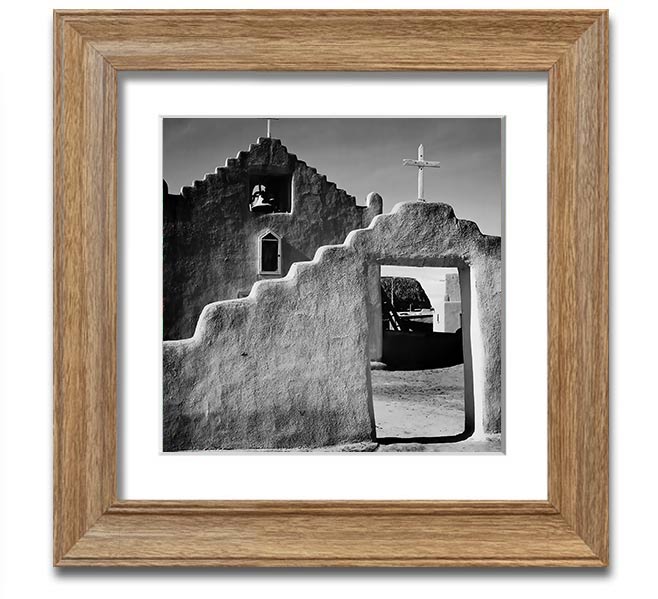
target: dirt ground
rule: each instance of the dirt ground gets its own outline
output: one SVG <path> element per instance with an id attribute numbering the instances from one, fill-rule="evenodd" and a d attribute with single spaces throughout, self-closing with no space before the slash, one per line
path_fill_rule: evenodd
<path id="1" fill-rule="evenodd" d="M 419 437 L 437 437 L 457 435 L 463 432 L 465 427 L 463 365 L 440 369 L 405 371 L 386 370 L 383 364 L 377 363 L 371 372 L 377 438 L 390 437 L 408 438 Z M 375 440 L 371 441 L 326 447 L 285 449 L 277 451 L 306 452 L 422 452 L 466 453 L 502 452 L 502 441 L 500 433 L 476 439 L 472 438 L 457 442 L 420 443 L 412 442 L 379 443 Z"/>
<path id="2" fill-rule="evenodd" d="M 394 371 L 374 368 L 371 373 L 377 437 L 413 437 L 448 436 L 463 433 L 465 420 L 464 409 L 464 385 L 463 364 L 449 368 L 407 371 Z"/>

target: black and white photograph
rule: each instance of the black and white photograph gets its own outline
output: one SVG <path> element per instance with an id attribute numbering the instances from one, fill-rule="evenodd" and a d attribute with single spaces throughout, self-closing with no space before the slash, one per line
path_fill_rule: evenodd
<path id="1" fill-rule="evenodd" d="M 504 117 L 220 117 L 173 117 L 162 117 L 163 233 L 162 276 L 163 392 L 162 445 L 163 452 L 215 451 L 440 452 L 500 452 L 504 450 L 502 213 L 504 201 Z"/>

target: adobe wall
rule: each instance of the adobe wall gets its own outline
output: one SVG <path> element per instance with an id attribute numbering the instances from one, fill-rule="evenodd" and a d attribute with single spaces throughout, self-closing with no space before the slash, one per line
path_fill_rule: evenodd
<path id="1" fill-rule="evenodd" d="M 199 316 L 204 306 L 214 301 L 237 298 L 239 293 L 248 294 L 254 282 L 265 277 L 258 274 L 258 235 L 269 228 L 282 237 L 282 275 L 286 274 L 294 262 L 311 260 L 317 249 L 324 245 L 342 243 L 350 231 L 368 226 L 374 216 L 382 212 L 381 197 L 374 195 L 367 206 L 356 206 L 356 200 L 292 154 L 277 139 L 259 138 L 258 142 L 203 179 L 183 188 L 180 196 L 165 192 L 163 228 L 163 317 L 164 339 L 180 339 L 192 336 Z M 256 214 L 249 211 L 249 173 L 292 174 L 291 213 Z"/>
<path id="2" fill-rule="evenodd" d="M 472 378 L 466 381 L 473 400 L 475 436 L 501 431 L 501 317 L 500 238 L 482 235 L 474 222 L 457 220 L 450 205 L 414 202 L 397 205 L 391 214 L 377 216 L 368 228 L 352 232 L 343 245 L 320 248 L 311 262 L 297 263 L 283 279 L 257 282 L 247 298 L 216 303 L 205 306 L 193 338 L 163 343 L 164 411 L 164 451 L 197 449 L 318 447 L 373 439 L 374 423 L 370 385 L 368 306 L 373 303 L 368 274 L 376 263 L 424 266 L 459 266 L 466 289 L 462 289 L 462 298 L 472 300 L 468 315 L 472 342 L 464 349 L 472 366 Z"/>

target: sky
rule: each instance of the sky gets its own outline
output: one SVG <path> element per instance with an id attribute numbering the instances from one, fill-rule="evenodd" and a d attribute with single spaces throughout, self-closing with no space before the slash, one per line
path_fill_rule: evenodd
<path id="1" fill-rule="evenodd" d="M 376 190 L 384 199 L 384 212 L 389 212 L 397 202 L 417 200 L 417 168 L 402 165 L 403 158 L 416 159 L 419 144 L 423 143 L 425 160 L 441 162 L 440 168 L 426 168 L 424 172 L 425 199 L 430 202 L 443 202 L 452 205 L 458 218 L 475 221 L 483 233 L 500 236 L 503 189 L 502 146 L 504 120 L 497 118 L 310 118 L 282 118 L 272 122 L 272 137 L 280 139 L 287 149 L 356 198 L 359 204 L 364 204 L 368 193 Z M 226 158 L 233 157 L 266 134 L 265 118 L 163 118 L 163 175 L 172 193 L 224 165 Z"/>

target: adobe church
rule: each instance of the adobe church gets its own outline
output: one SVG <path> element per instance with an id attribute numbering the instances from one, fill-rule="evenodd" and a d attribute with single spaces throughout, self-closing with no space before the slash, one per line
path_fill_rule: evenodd
<path id="1" fill-rule="evenodd" d="M 311 260 L 319 247 L 342 243 L 352 230 L 368 227 L 374 216 L 382 213 L 382 199 L 376 194 L 370 197 L 366 206 L 357 205 L 356 200 L 287 150 L 278 139 L 262 137 L 246 151 L 226 160 L 226 164 L 189 187 L 183 187 L 179 195 L 171 194 L 164 181 L 163 238 L 163 336 L 165 340 L 189 338 L 193 335 L 201 311 L 208 303 L 247 296 L 256 281 L 285 277 L 293 263 Z"/>
<path id="2" fill-rule="evenodd" d="M 382 214 L 382 198 L 371 192 L 365 206 L 285 149 L 278 140 L 264 137 L 211 174 L 175 195 L 164 189 L 163 364 L 163 451 L 312 448 L 376 442 L 370 363 L 382 355 L 382 298 L 379 267 L 386 265 L 458 268 L 459 273 L 449 299 L 459 305 L 463 342 L 465 425 L 462 439 L 501 434 L 501 238 L 482 234 L 474 222 L 457 219 L 450 205 L 413 200 L 396 205 L 390 214 Z"/>

